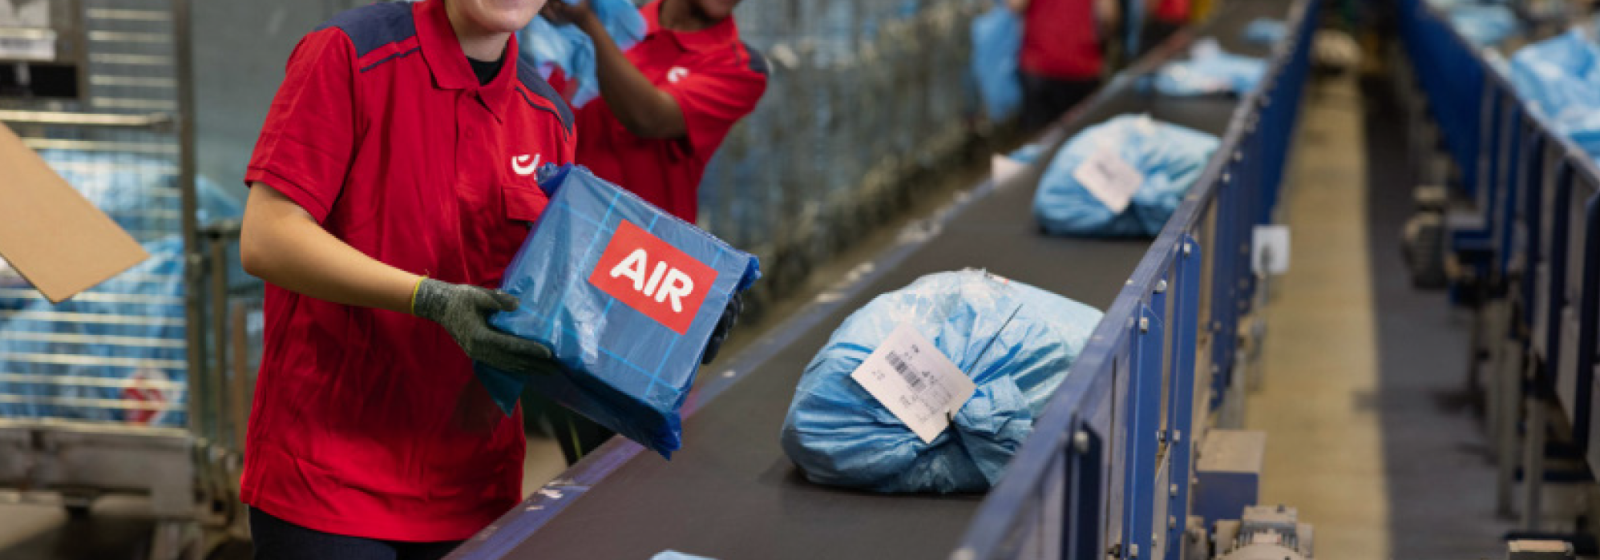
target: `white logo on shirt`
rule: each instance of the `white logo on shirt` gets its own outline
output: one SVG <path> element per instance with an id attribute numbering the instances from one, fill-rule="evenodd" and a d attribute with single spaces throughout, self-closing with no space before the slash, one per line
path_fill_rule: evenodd
<path id="1" fill-rule="evenodd" d="M 676 83 L 689 74 L 688 69 L 680 66 L 672 67 L 667 74 L 667 78 L 670 83 Z"/>
<path id="2" fill-rule="evenodd" d="M 532 174 L 538 167 L 542 154 L 536 155 L 523 154 L 519 156 L 514 156 L 511 161 L 513 171 L 518 175 L 525 176 Z"/>

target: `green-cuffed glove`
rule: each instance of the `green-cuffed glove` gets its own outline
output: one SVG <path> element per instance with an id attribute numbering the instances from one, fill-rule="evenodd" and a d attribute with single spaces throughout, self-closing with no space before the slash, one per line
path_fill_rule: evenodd
<path id="1" fill-rule="evenodd" d="M 412 303 L 412 312 L 416 316 L 430 320 L 442 326 L 470 358 L 509 373 L 530 374 L 546 374 L 558 371 L 549 348 L 541 344 L 498 331 L 488 324 L 488 316 L 495 311 L 514 311 L 519 305 L 517 298 L 506 293 L 477 286 L 448 283 L 425 277 L 418 285 Z"/>

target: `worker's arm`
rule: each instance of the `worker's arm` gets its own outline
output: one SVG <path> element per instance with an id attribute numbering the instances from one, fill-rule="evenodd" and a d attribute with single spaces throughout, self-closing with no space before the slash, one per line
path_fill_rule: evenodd
<path id="1" fill-rule="evenodd" d="M 1121 2 L 1117 0 L 1094 0 L 1094 14 L 1103 38 L 1117 34 L 1121 19 Z"/>
<path id="2" fill-rule="evenodd" d="M 455 284 L 425 278 L 381 262 L 357 250 L 328 232 L 301 206 L 271 186 L 253 182 L 246 206 L 240 242 L 242 264 L 247 272 L 284 289 L 326 301 L 348 305 L 376 308 L 415 315 L 435 322 L 445 329 L 471 358 L 513 373 L 543 373 L 555 371 L 546 346 L 499 332 L 489 327 L 486 319 L 491 312 L 516 310 L 517 299 L 507 294 L 475 286 Z"/>
<path id="3" fill-rule="evenodd" d="M 658 88 L 627 58 L 587 3 L 571 4 L 557 0 L 546 3 L 543 14 L 553 21 L 573 23 L 590 36 L 595 46 L 597 73 L 602 97 L 610 110 L 622 125 L 635 135 L 644 138 L 679 138 L 687 135 L 687 125 L 682 109 L 672 95 Z"/>
<path id="4" fill-rule="evenodd" d="M 298 204 L 272 187 L 256 182 L 250 190 L 246 206 L 240 243 L 242 264 L 247 272 L 275 285 L 301 294 L 336 303 L 383 309 L 410 314 L 411 294 L 421 277 L 383 263 L 351 247 L 325 230 Z"/>
<path id="5" fill-rule="evenodd" d="M 1018 14 L 1024 14 L 1029 4 L 1029 0 L 1007 0 L 1007 5 L 1010 10 Z"/>

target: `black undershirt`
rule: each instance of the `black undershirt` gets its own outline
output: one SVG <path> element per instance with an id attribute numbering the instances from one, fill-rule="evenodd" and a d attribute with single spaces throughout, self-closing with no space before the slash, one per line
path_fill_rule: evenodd
<path id="1" fill-rule="evenodd" d="M 494 80 L 503 64 L 504 58 L 504 53 L 500 58 L 494 61 L 481 61 L 467 56 L 467 58 L 480 85 L 485 85 Z"/>

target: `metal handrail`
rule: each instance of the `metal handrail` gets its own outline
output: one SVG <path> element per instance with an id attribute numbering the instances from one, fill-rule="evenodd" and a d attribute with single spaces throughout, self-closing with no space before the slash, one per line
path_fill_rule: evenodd
<path id="1" fill-rule="evenodd" d="M 0 121 L 25 124 L 61 125 L 70 126 L 138 128 L 159 129 L 171 125 L 175 120 L 173 115 L 169 113 L 129 114 L 60 112 L 53 111 L 10 110 L 0 110 Z"/>

